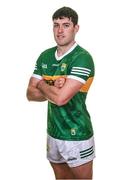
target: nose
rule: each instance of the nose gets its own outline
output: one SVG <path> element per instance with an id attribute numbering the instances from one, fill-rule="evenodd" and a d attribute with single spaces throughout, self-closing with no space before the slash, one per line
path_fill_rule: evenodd
<path id="1" fill-rule="evenodd" d="M 63 31 L 63 27 L 61 26 L 59 26 L 58 31 L 60 33 L 64 32 Z"/>

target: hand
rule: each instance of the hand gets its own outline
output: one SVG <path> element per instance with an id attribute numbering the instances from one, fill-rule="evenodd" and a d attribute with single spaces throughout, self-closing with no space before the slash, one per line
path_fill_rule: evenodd
<path id="1" fill-rule="evenodd" d="M 39 81 L 37 85 L 37 88 L 40 89 L 43 85 L 44 81 L 45 83 L 44 79 L 43 79 Z"/>
<path id="2" fill-rule="evenodd" d="M 54 86 L 58 88 L 62 88 L 66 80 L 66 79 L 62 77 L 57 79 L 56 79 L 54 83 Z"/>

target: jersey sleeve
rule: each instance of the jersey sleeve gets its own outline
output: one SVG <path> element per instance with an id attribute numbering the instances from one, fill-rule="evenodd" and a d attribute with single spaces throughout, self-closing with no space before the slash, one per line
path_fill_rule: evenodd
<path id="1" fill-rule="evenodd" d="M 94 65 L 93 60 L 90 54 L 88 53 L 83 53 L 81 54 L 72 61 L 74 62 L 72 62 L 70 70 L 68 75 L 67 78 L 71 78 L 79 81 L 84 84 L 85 84 L 85 83 L 89 78 L 94 76 Z"/>
<path id="2" fill-rule="evenodd" d="M 34 77 L 41 80 L 42 78 L 42 73 L 41 60 L 42 59 L 41 56 L 42 55 L 40 55 L 36 62 L 35 67 L 33 72 L 32 77 Z"/>

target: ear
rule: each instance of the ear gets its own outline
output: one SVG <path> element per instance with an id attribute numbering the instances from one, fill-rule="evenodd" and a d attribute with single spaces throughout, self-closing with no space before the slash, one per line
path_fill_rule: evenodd
<path id="1" fill-rule="evenodd" d="M 79 25 L 75 25 L 75 33 L 77 33 L 79 29 Z"/>

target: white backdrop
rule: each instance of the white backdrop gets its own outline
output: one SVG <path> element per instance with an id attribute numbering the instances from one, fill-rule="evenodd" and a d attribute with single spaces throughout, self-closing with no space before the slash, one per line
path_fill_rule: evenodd
<path id="1" fill-rule="evenodd" d="M 91 115 L 95 133 L 96 147 L 96 158 L 94 162 L 94 180 L 127 179 L 126 169 L 127 153 L 126 139 L 127 115 L 126 105 L 127 103 L 126 67 L 127 55 L 126 51 L 127 45 L 127 14 L 125 0 L 45 0 L 4 0 L 0 2 L 0 62 L 1 66 L 0 73 L 0 106 L 1 104 L 0 116 L 0 180 L 7 180 L 11 179 L 16 180 L 40 180 L 44 179 L 53 180 L 54 176 L 51 168 L 46 158 L 46 103 L 27 102 L 26 97 L 26 90 L 29 79 L 33 71 L 35 62 L 41 52 L 46 49 L 55 45 L 52 33 L 52 24 L 51 17 L 55 10 L 63 6 L 69 6 L 75 9 L 79 15 L 80 30 L 76 37 L 77 43 L 87 49 L 92 55 L 95 61 L 96 75 L 88 96 L 87 101 L 88 108 Z"/>

